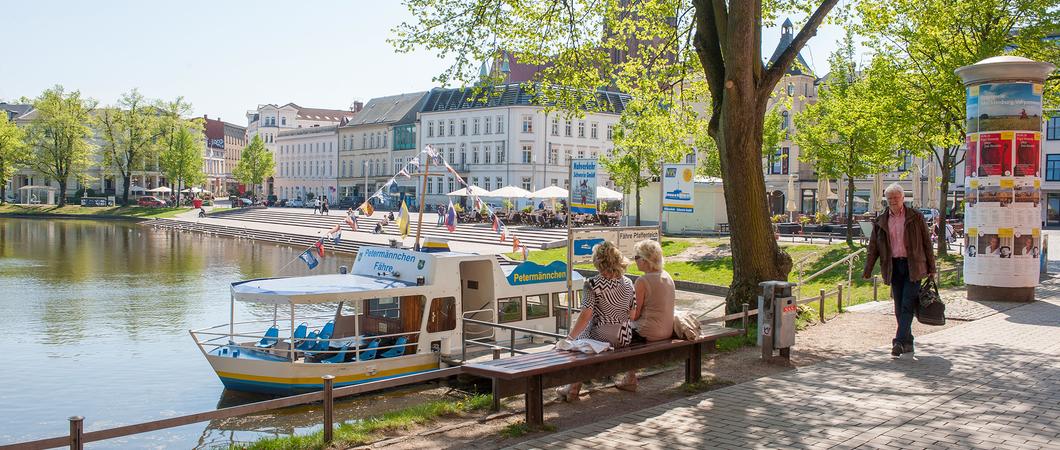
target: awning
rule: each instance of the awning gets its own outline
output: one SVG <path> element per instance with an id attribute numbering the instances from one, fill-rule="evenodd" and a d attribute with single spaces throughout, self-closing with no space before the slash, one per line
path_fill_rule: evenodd
<path id="1" fill-rule="evenodd" d="M 425 293 L 429 287 L 402 281 L 370 276 L 347 274 L 330 274 L 298 277 L 257 279 L 232 284 L 231 290 L 234 300 L 271 304 L 306 304 L 329 303 L 379 297 L 390 297 Z"/>
<path id="2" fill-rule="evenodd" d="M 484 189 L 474 185 L 470 185 L 469 187 L 460 189 L 446 194 L 448 196 L 468 196 L 469 192 L 474 195 L 479 197 L 488 196 L 491 192 Z"/>

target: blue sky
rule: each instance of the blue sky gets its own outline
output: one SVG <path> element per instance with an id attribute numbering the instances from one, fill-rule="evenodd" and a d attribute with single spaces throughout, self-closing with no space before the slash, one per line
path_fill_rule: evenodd
<path id="1" fill-rule="evenodd" d="M 0 99 L 11 101 L 22 96 L 33 97 L 56 83 L 106 103 L 114 103 L 122 93 L 136 87 L 148 98 L 172 99 L 180 94 L 193 104 L 194 112 L 245 126 L 245 112 L 260 103 L 294 102 L 307 107 L 346 108 L 355 100 L 366 101 L 372 97 L 427 90 L 435 85 L 430 79 L 444 69 L 445 62 L 426 52 L 398 55 L 386 41 L 391 29 L 409 16 L 398 0 L 286 2 L 270 1 L 84 1 L 35 0 L 5 3 L 3 28 L 6 39 L 0 71 Z M 843 34 L 841 29 L 825 25 L 802 52 L 819 76 L 827 72 L 827 57 Z M 763 32 L 763 54 L 768 58 L 779 39 L 780 27 L 771 27 Z"/>

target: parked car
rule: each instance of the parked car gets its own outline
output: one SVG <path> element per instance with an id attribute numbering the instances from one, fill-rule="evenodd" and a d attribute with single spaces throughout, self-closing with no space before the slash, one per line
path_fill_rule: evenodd
<path id="1" fill-rule="evenodd" d="M 164 207 L 169 205 L 166 201 L 153 196 L 143 196 L 139 198 L 138 203 L 139 206 L 148 207 Z"/>
<path id="2" fill-rule="evenodd" d="M 305 202 L 301 199 L 299 198 L 295 198 L 297 199 L 292 199 L 287 201 L 286 206 L 289 207 L 299 207 L 297 208 L 305 207 Z"/>
<path id="3" fill-rule="evenodd" d="M 355 208 L 361 205 L 363 202 L 360 197 L 349 196 L 341 198 L 336 206 L 336 208 L 340 209 Z"/>

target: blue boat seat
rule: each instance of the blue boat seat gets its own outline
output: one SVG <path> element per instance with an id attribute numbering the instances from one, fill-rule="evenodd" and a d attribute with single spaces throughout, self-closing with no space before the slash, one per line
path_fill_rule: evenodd
<path id="1" fill-rule="evenodd" d="M 314 350 L 317 351 L 328 351 L 330 343 L 328 340 L 332 338 L 334 331 L 334 324 L 331 320 L 325 324 L 325 325 L 316 338 L 321 340 L 317 344 Z"/>
<path id="2" fill-rule="evenodd" d="M 389 358 L 401 356 L 405 353 L 405 345 L 408 341 L 407 337 L 402 336 L 397 339 L 394 345 L 396 346 L 384 352 L 379 356 L 382 358 Z"/>
<path id="3" fill-rule="evenodd" d="M 321 360 L 320 363 L 341 363 L 345 362 L 346 354 L 347 350 L 347 346 L 345 343 L 341 348 L 338 353 L 333 356 Z"/>
<path id="4" fill-rule="evenodd" d="M 360 353 L 359 360 L 364 361 L 375 359 L 377 351 L 376 349 L 379 347 L 379 340 L 374 340 L 369 343 L 365 350 L 362 350 Z"/>
<path id="5" fill-rule="evenodd" d="M 270 348 L 278 342 L 279 330 L 277 326 L 273 326 L 268 329 L 263 337 L 254 347 L 261 348 Z"/>
<path id="6" fill-rule="evenodd" d="M 308 351 L 314 349 L 317 344 L 316 340 L 318 335 L 317 331 L 315 330 L 308 334 L 305 339 L 300 342 L 296 345 L 296 349 L 302 351 Z"/>

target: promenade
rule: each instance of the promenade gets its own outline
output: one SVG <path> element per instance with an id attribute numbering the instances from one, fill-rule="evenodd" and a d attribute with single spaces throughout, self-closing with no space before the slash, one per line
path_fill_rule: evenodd
<path id="1" fill-rule="evenodd" d="M 1038 289 L 1038 301 L 919 338 L 915 357 L 891 358 L 887 348 L 829 361 L 697 395 L 593 424 L 546 435 L 511 447 L 516 449 L 677 448 L 825 448 L 854 449 L 973 448 L 1060 448 L 1060 278 L 1045 280 Z"/>

